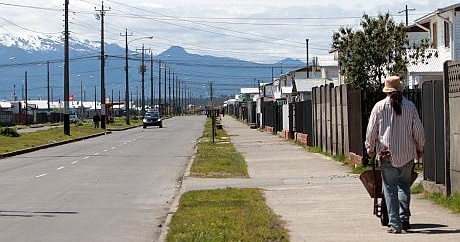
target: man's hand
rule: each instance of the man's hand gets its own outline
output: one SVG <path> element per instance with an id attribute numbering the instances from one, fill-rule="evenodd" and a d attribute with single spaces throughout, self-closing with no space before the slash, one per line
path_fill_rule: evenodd
<path id="1" fill-rule="evenodd" d="M 369 151 L 367 152 L 370 158 L 373 159 L 374 159 L 376 154 L 375 151 Z"/>

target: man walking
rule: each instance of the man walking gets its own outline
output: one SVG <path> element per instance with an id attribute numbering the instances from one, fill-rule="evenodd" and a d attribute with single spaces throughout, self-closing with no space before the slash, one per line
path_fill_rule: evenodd
<path id="1" fill-rule="evenodd" d="M 389 220 L 389 233 L 400 233 L 410 229 L 409 216 L 410 218 L 410 197 L 411 175 L 413 168 L 413 159 L 422 157 L 424 145 L 424 130 L 415 106 L 412 102 L 403 97 L 401 93 L 402 89 L 399 76 L 391 76 L 385 80 L 385 85 L 382 91 L 387 94 L 386 98 L 376 103 L 371 113 L 367 129 L 365 145 L 368 155 L 373 159 L 377 153 L 377 158 L 381 163 L 381 169 L 383 181 L 383 187 L 387 208 Z"/>

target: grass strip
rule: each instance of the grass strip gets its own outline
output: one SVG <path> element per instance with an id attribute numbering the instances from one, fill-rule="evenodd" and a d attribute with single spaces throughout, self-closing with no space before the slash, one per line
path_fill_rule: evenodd
<path id="1" fill-rule="evenodd" d="M 130 125 L 127 125 L 126 122 L 126 117 L 115 117 L 114 122 L 109 123 L 107 126 L 108 129 L 121 129 L 139 125 L 142 124 L 142 118 L 130 119 Z"/>
<path id="2" fill-rule="evenodd" d="M 427 191 L 424 190 L 423 185 L 420 183 L 411 187 L 411 193 L 414 194 L 419 194 L 424 198 L 429 200 L 441 206 L 446 208 L 455 213 L 460 213 L 460 193 L 455 193 L 448 197 L 444 195 L 437 193 L 431 193 Z"/>
<path id="3" fill-rule="evenodd" d="M 230 138 L 224 129 L 216 129 L 216 133 L 213 144 L 212 137 L 212 123 L 209 117 L 205 123 L 205 127 L 203 135 L 198 143 L 197 154 L 193 162 L 191 169 L 191 175 L 201 177 L 223 178 L 238 177 L 242 178 L 248 177 L 247 166 L 243 156 L 238 152 L 230 141 Z"/>
<path id="4" fill-rule="evenodd" d="M 441 194 L 437 193 L 432 193 L 424 192 L 423 194 L 424 198 L 425 198 L 448 209 L 456 213 L 460 213 L 460 193 L 456 193 L 452 195 L 447 197 Z"/>
<path id="5" fill-rule="evenodd" d="M 283 228 L 284 223 L 280 219 L 266 204 L 261 189 L 246 189 L 228 188 L 227 189 L 196 191 L 187 192 L 181 196 L 179 208 L 173 216 L 169 227 L 169 231 L 167 237 L 167 242 L 192 241 L 249 241 L 253 242 L 262 241 L 289 241 L 287 230 Z"/>
<path id="6" fill-rule="evenodd" d="M 0 154 L 16 151 L 24 149 L 57 142 L 69 140 L 102 132 L 105 130 L 99 129 L 94 129 L 91 125 L 82 125 L 78 126 L 74 125 L 71 125 L 71 135 L 69 136 L 65 135 L 64 132 L 63 127 L 53 128 L 46 130 L 41 130 L 33 132 L 27 133 L 23 133 L 18 137 L 14 137 L 0 136 Z"/>

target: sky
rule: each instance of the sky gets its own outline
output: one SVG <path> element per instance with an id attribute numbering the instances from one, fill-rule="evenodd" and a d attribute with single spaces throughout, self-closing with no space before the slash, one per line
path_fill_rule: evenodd
<path id="1" fill-rule="evenodd" d="M 114 43 L 124 46 L 124 37 L 119 35 L 127 28 L 130 35 L 130 48 L 134 49 L 144 44 L 155 54 L 160 53 L 172 46 L 181 46 L 189 52 L 202 55 L 222 56 L 263 63 L 274 63 L 285 58 L 292 58 L 306 61 L 306 39 L 309 38 L 309 56 L 326 55 L 330 49 L 332 34 L 341 27 L 358 28 L 360 19 L 364 13 L 374 16 L 380 13 L 389 12 L 397 22 L 405 21 L 404 13 L 398 13 L 408 5 L 409 9 L 416 9 L 409 12 L 409 23 L 416 19 L 437 9 L 458 3 L 452 0 L 405 1 L 389 0 L 369 0 L 365 1 L 351 0 L 327 0 L 317 1 L 295 0 L 228 0 L 224 1 L 208 0 L 196 0 L 192 1 L 174 0 L 105 0 L 104 5 L 107 10 L 105 17 L 105 42 Z M 19 36 L 25 38 L 33 36 L 43 36 L 62 37 L 64 26 L 63 8 L 64 0 L 0 0 L 0 35 Z M 101 0 L 69 0 L 71 37 L 75 39 L 100 41 L 100 21 L 94 16 L 101 7 Z M 152 41 L 141 37 L 153 36 Z"/>

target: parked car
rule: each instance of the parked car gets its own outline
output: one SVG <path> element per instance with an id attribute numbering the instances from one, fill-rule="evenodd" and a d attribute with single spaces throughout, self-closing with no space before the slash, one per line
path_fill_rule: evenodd
<path id="1" fill-rule="evenodd" d="M 77 123 L 78 121 L 78 116 L 75 114 L 71 114 L 70 113 L 69 118 L 70 123 Z"/>
<path id="2" fill-rule="evenodd" d="M 143 118 L 143 127 L 144 129 L 148 127 L 149 126 L 157 126 L 160 128 L 162 128 L 163 127 L 161 118 L 159 112 L 155 111 L 150 111 L 146 112 Z"/>

